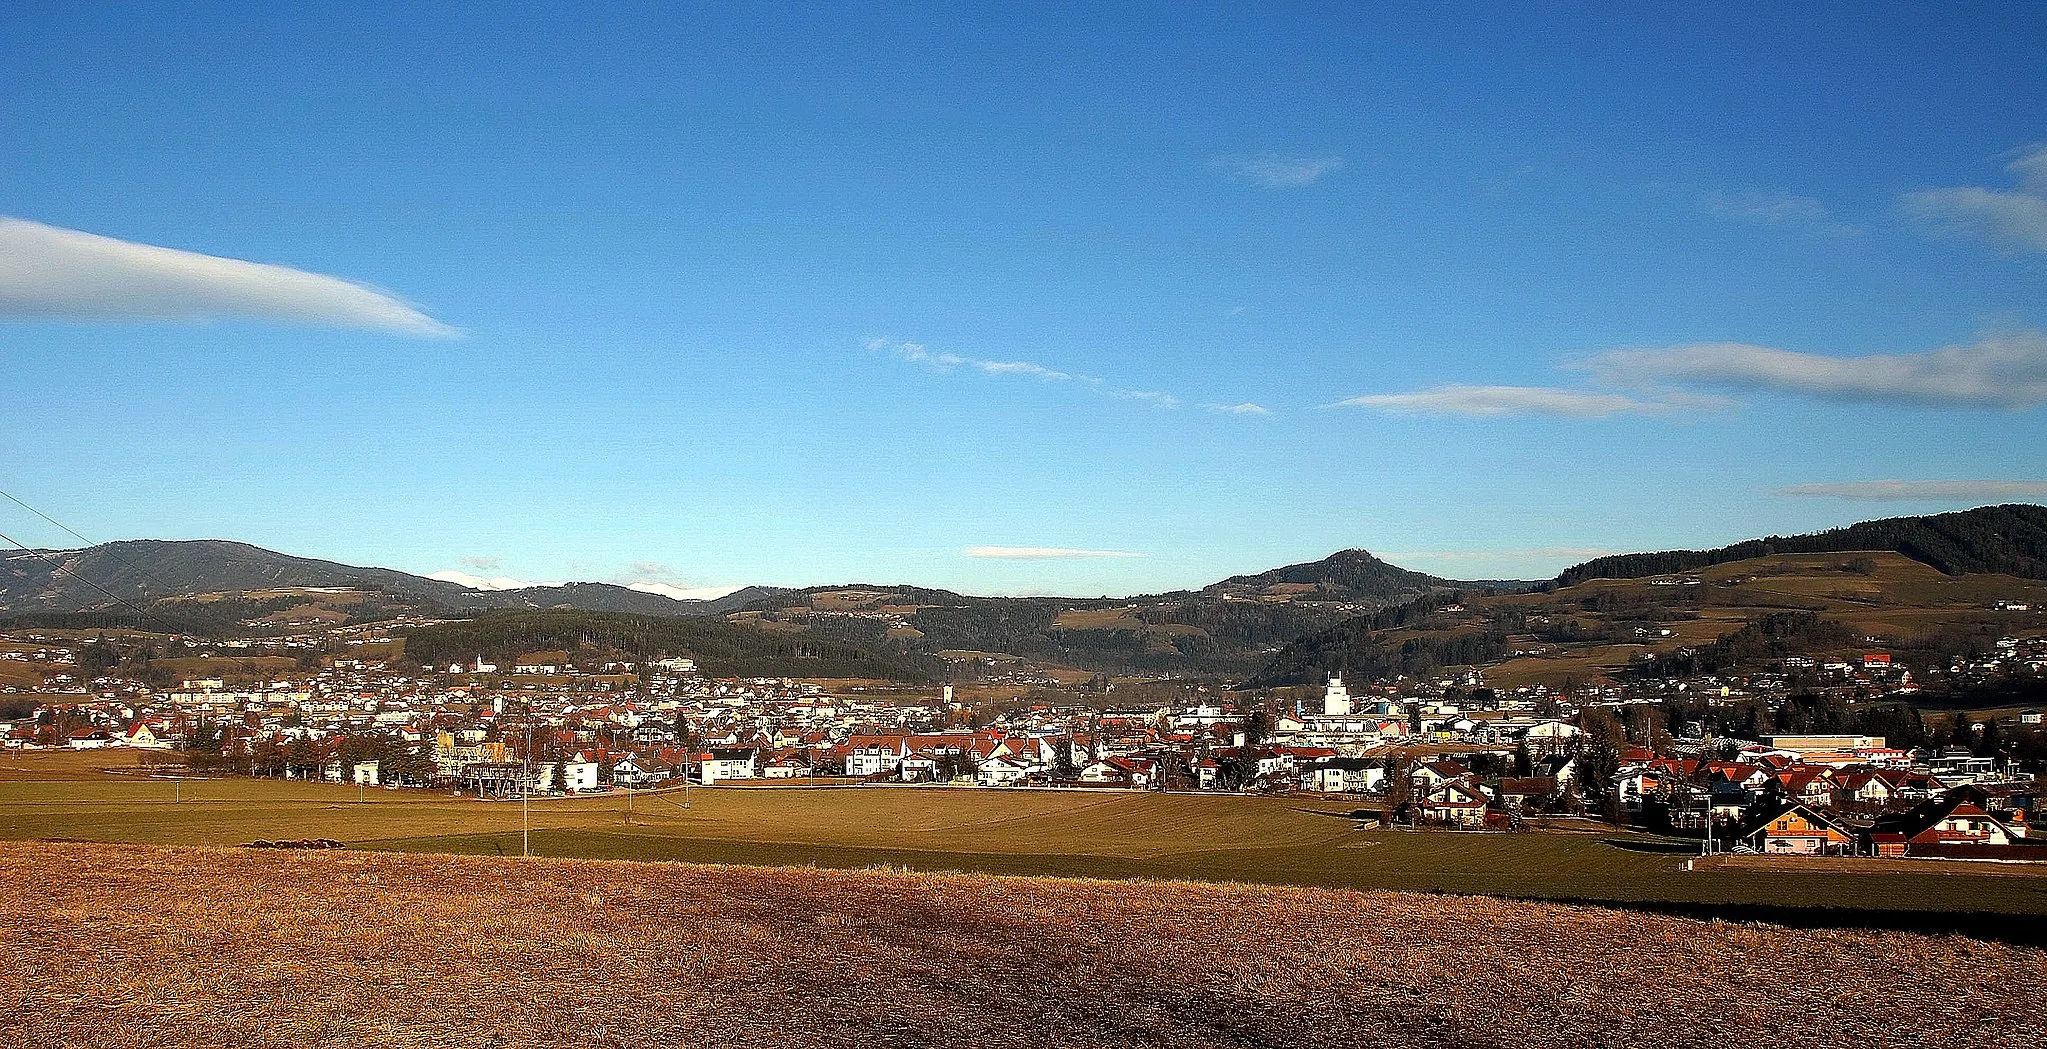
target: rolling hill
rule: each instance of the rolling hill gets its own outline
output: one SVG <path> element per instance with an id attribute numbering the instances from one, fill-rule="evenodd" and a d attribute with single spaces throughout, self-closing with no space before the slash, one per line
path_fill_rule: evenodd
<path id="1" fill-rule="evenodd" d="M 508 664 L 522 653 L 590 647 L 623 653 L 637 661 L 678 655 L 692 657 L 707 674 L 723 677 L 797 676 L 874 678 L 913 682 L 936 680 L 941 664 L 932 657 L 886 651 L 830 639 L 769 631 L 706 617 L 649 616 L 626 613 L 573 610 L 518 611 L 493 610 L 469 619 L 406 630 L 405 655 L 429 666 L 482 654 Z"/>
<path id="2" fill-rule="evenodd" d="M 2006 504 L 1931 516 L 1882 519 L 1806 535 L 1755 539 L 1712 550 L 1625 554 L 1598 558 L 1565 570 L 1551 584 L 1560 588 L 1596 578 L 1626 579 L 1686 571 L 1770 555 L 1877 551 L 1894 552 L 1932 567 L 1945 574 L 1994 573 L 2029 579 L 2047 579 L 2047 507 L 2028 504 Z"/>
<path id="3" fill-rule="evenodd" d="M 384 568 L 358 567 L 285 554 L 244 543 L 221 540 L 130 540 L 75 550 L 16 551 L 0 554 L 0 616 L 102 610 L 201 596 L 246 597 L 270 592 L 342 588 L 374 592 L 391 601 L 429 611 L 469 611 L 494 608 L 546 609 L 560 608 L 662 615 L 716 616 L 773 592 L 765 588 L 751 588 L 711 601 L 678 600 L 604 583 L 575 583 L 498 591 L 477 591 L 454 583 Z"/>
<path id="4" fill-rule="evenodd" d="M 1504 688 L 1539 683 L 1555 686 L 1630 673 L 1651 674 L 1666 666 L 1691 666 L 1701 673 L 1756 670 L 1792 651 L 1850 659 L 1873 647 L 1891 650 L 1920 669 L 1944 666 L 1956 655 L 1987 652 L 1999 637 L 2047 632 L 2047 615 L 1998 606 L 2047 604 L 2047 582 L 1994 573 L 1948 575 L 1900 553 L 1879 550 L 1774 555 L 1730 561 L 1678 574 L 1632 578 L 1597 578 L 1537 592 L 1462 595 L 1461 603 L 1428 597 L 1295 639 L 1247 681 L 1252 687 L 1309 684 L 1326 674 L 1431 676 L 1458 667 L 1484 667 L 1486 683 Z M 1791 651 L 1728 643 L 1750 627 L 1797 631 Z"/>
<path id="5" fill-rule="evenodd" d="M 101 627 L 118 620 L 184 632 L 279 631 L 380 621 L 408 615 L 489 617 L 490 612 L 560 613 L 562 622 L 582 622 L 577 613 L 607 613 L 656 618 L 728 619 L 742 634 L 697 639 L 726 653 L 709 659 L 735 672 L 822 672 L 815 661 L 893 676 L 925 677 L 939 653 L 990 653 L 1099 672 L 1241 675 L 1255 668 L 1280 644 L 1348 618 L 1459 584 L 1388 564 L 1362 550 L 1225 580 L 1199 590 L 1122 599 L 977 597 L 919 586 L 854 584 L 791 591 L 754 586 L 712 601 L 681 601 L 599 582 L 486 592 L 399 571 L 297 557 L 238 542 L 136 540 L 67 551 L 16 552 L 0 556 L 0 617 L 52 626 Z M 767 647 L 745 643 L 746 631 L 775 635 Z M 797 667 L 771 656 L 803 653 Z M 529 618 L 518 629 L 539 630 Z"/>
<path id="6" fill-rule="evenodd" d="M 1233 576 L 1196 590 L 1124 598 L 980 597 L 906 584 L 852 584 L 789 590 L 750 588 L 713 601 L 678 601 L 599 582 L 487 592 L 400 572 L 293 557 L 241 543 L 133 541 L 80 550 L 0 555 L 0 616 L 49 615 L 122 608 L 98 587 L 197 629 L 236 629 L 309 621 L 364 622 L 410 613 L 452 618 L 499 611 L 620 614 L 657 619 L 723 619 L 734 667 L 783 666 L 763 653 L 886 669 L 882 676 L 928 677 L 935 658 L 959 664 L 1006 657 L 1099 673 L 1222 676 L 1257 686 L 1301 684 L 1328 673 L 1428 675 L 1452 667 L 1484 666 L 1501 682 L 1581 679 L 1625 670 L 1635 657 L 1715 641 L 1774 611 L 1809 610 L 1902 646 L 1930 633 L 1989 629 L 1991 595 L 2043 598 L 2031 582 L 2047 580 L 2047 507 L 2007 505 L 1925 517 L 1892 518 L 1808 535 L 1756 539 L 1711 550 L 1616 555 L 1574 566 L 1542 586 L 1463 583 L 1400 568 L 1357 548 L 1259 573 Z M 776 637 L 766 648 L 750 644 L 751 632 Z"/>
<path id="7" fill-rule="evenodd" d="M 1226 579 L 1198 590 L 1117 599 L 976 597 L 905 585 L 851 585 L 790 591 L 753 602 L 736 617 L 775 627 L 910 653 L 992 653 L 1097 671 L 1241 675 L 1259 666 L 1280 644 L 1354 616 L 1466 585 L 1393 566 L 1362 550 L 1345 550 L 1321 560 Z"/>

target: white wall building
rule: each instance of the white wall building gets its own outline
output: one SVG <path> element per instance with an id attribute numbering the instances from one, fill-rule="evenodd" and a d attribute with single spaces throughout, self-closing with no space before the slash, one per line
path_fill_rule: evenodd
<path id="1" fill-rule="evenodd" d="M 1352 701 L 1339 676 L 1331 676 L 1326 688 L 1323 707 L 1323 715 L 1335 717 L 1348 717 L 1352 712 Z"/>

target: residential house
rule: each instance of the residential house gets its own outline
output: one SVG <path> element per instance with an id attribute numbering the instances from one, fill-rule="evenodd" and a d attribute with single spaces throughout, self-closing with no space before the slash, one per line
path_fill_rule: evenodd
<path id="1" fill-rule="evenodd" d="M 1740 840 L 1749 847 L 1766 854 L 1811 855 L 1838 853 L 1851 844 L 1854 838 L 1845 828 L 1821 810 L 1802 802 L 1788 799 L 1761 807 L 1752 814 L 1739 833 Z"/>
<path id="2" fill-rule="evenodd" d="M 712 748 L 698 758 L 698 780 L 708 786 L 724 780 L 755 778 L 758 751 L 750 748 Z"/>

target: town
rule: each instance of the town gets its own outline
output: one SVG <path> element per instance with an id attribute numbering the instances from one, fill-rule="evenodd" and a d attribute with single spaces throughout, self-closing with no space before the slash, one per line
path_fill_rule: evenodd
<path id="1" fill-rule="evenodd" d="M 887 682 L 707 677 L 688 655 L 644 659 L 590 647 L 418 666 L 397 659 L 389 625 L 234 639 L 23 629 L 0 636 L 0 661 L 42 674 L 40 687 L 0 686 L 0 737 L 12 752 L 130 748 L 138 766 L 186 766 L 182 774 L 236 775 L 457 791 L 483 799 L 531 799 L 602 792 L 784 783 L 964 788 L 1296 793 L 1356 799 L 1359 815 L 1389 826 L 1515 832 L 1558 820 L 1593 819 L 1698 841 L 1700 849 L 1800 855 L 2039 858 L 2047 849 L 2028 836 L 2047 750 L 2040 709 L 1919 714 L 1914 671 L 1883 651 L 1848 660 L 1789 655 L 1764 672 L 1593 681 L 1569 690 L 1488 687 L 1476 668 L 1433 677 L 1245 691 L 1217 682 L 1088 679 L 1064 688 L 1032 668 L 977 667 L 1022 686 L 1001 703 L 967 698 L 988 683 L 926 687 Z M 2000 638 L 1992 655 L 1939 668 L 1949 676 L 2037 680 L 2047 673 L 2047 637 Z M 238 674 L 167 680 L 164 667 L 193 662 Z"/>

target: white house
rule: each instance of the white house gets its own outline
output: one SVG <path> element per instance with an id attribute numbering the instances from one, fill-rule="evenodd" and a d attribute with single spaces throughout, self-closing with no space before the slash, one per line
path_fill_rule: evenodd
<path id="1" fill-rule="evenodd" d="M 700 761 L 699 781 L 707 786 L 723 780 L 756 778 L 757 751 L 749 748 L 712 748 Z"/>
<path id="2" fill-rule="evenodd" d="M 975 780 L 978 785 L 987 787 L 1012 786 L 1024 783 L 1030 770 L 1022 760 L 1007 756 L 995 756 L 981 762 L 975 773 Z"/>
<path id="3" fill-rule="evenodd" d="M 661 762 L 648 758 L 629 754 L 613 764 L 612 776 L 614 783 L 627 786 L 642 786 L 668 779 L 672 770 Z"/>
<path id="4" fill-rule="evenodd" d="M 572 793 L 598 790 L 598 765 L 595 761 L 579 760 L 568 760 L 563 765 L 564 784 L 567 791 Z"/>
<path id="5" fill-rule="evenodd" d="M 68 748 L 77 750 L 105 748 L 114 745 L 114 739 L 106 730 L 94 728 L 74 731 L 67 737 L 66 744 Z"/>

